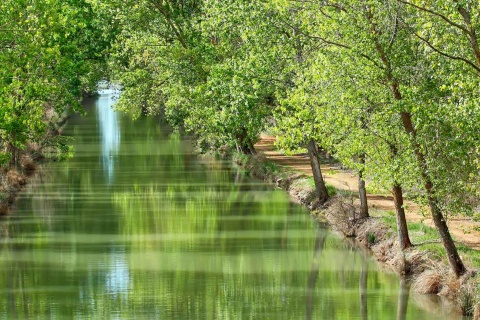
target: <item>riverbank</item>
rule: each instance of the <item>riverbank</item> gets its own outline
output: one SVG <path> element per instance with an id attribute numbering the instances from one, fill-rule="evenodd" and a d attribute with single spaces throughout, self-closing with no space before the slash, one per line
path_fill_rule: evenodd
<path id="1" fill-rule="evenodd" d="M 17 151 L 19 160 L 17 164 L 4 168 L 0 172 L 0 216 L 8 214 L 18 195 L 26 185 L 29 179 L 36 170 L 38 166 L 47 159 L 51 159 L 55 161 L 62 157 L 66 150 L 60 150 L 51 141 L 60 137 L 67 122 L 70 116 L 68 112 L 56 118 L 55 123 L 47 132 L 42 142 L 38 143 L 29 142 L 24 150 Z M 51 119 L 56 115 L 50 114 Z"/>
<path id="2" fill-rule="evenodd" d="M 443 298 L 445 307 L 461 314 L 480 319 L 480 308 L 478 288 L 480 284 L 480 278 L 473 266 L 478 264 L 478 252 L 467 246 L 459 245 L 458 249 L 470 271 L 465 275 L 458 279 L 451 274 L 440 243 L 436 231 L 422 222 L 409 221 L 411 236 L 415 246 L 405 251 L 400 251 L 396 243 L 395 218 L 393 212 L 389 211 L 387 206 L 381 206 L 371 209 L 371 218 L 361 219 L 357 217 L 358 210 L 354 192 L 329 185 L 328 187 L 331 197 L 325 205 L 320 206 L 316 198 L 313 180 L 309 175 L 301 171 L 292 169 L 287 163 L 292 164 L 292 158 L 284 155 L 279 162 L 269 160 L 264 153 L 260 152 L 254 156 L 247 156 L 235 153 L 233 157 L 234 162 L 243 167 L 251 175 L 272 183 L 285 190 L 289 193 L 293 200 L 307 207 L 315 218 L 325 223 L 346 237 L 353 239 L 361 247 L 367 249 L 377 261 L 411 282 L 415 292 L 422 294 L 436 294 Z"/>

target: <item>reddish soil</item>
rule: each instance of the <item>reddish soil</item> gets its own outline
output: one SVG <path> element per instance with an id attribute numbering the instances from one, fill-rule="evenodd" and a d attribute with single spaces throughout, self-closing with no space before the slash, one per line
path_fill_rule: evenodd
<path id="1" fill-rule="evenodd" d="M 293 171 L 301 172 L 311 176 L 312 174 L 309 160 L 306 154 L 285 155 L 276 149 L 274 144 L 275 140 L 275 136 L 266 135 L 262 135 L 260 140 L 255 146 L 256 150 L 264 154 L 267 159 L 280 165 L 289 168 Z M 476 222 L 468 217 L 458 217 L 456 218 L 449 218 L 448 225 L 451 233 L 455 240 L 468 246 L 475 249 L 480 250 L 480 222 Z M 337 189 L 356 192 L 358 183 L 357 177 L 352 173 L 333 165 L 323 165 L 322 169 L 324 177 L 327 183 Z M 433 223 L 428 212 L 422 212 L 417 204 L 407 201 L 405 203 L 407 221 L 418 222 L 422 221 L 428 226 L 433 227 Z M 393 197 L 391 195 L 375 194 L 368 194 L 368 202 L 371 209 L 394 211 Z M 375 215 L 375 210 L 372 210 L 372 215 Z"/>

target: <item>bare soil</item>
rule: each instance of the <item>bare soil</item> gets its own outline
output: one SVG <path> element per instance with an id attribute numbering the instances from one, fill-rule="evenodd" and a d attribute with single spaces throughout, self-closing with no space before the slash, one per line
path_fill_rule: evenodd
<path id="1" fill-rule="evenodd" d="M 262 135 L 260 140 L 255 146 L 256 150 L 260 153 L 264 155 L 267 160 L 273 162 L 297 172 L 307 175 L 312 176 L 312 173 L 308 156 L 304 154 L 286 155 L 279 151 L 275 146 L 275 137 L 270 135 Z M 468 217 L 458 217 L 454 218 L 450 217 L 448 220 L 448 224 L 450 231 L 456 242 L 461 243 L 473 249 L 480 250 L 480 222 L 476 222 Z M 322 170 L 326 183 L 340 190 L 350 191 L 353 193 L 357 193 L 358 178 L 350 172 L 341 168 L 337 165 L 333 164 L 323 164 Z M 430 217 L 430 213 L 422 209 L 416 204 L 407 200 L 405 203 L 407 221 L 416 222 L 422 222 L 430 227 L 434 227 L 432 219 Z M 392 196 L 388 194 L 367 194 L 369 208 L 391 211 L 395 210 Z M 367 190 L 369 184 L 367 180 Z M 375 215 L 374 210 L 371 214 Z"/>

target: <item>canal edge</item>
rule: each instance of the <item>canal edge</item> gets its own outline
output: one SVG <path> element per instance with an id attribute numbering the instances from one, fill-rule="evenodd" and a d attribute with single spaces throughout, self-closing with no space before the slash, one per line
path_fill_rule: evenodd
<path id="1" fill-rule="evenodd" d="M 444 302 L 445 308 L 452 309 L 459 314 L 471 317 L 480 320 L 480 299 L 474 295 L 474 288 L 480 286 L 480 280 L 477 276 L 477 271 L 470 264 L 468 273 L 457 279 L 450 275 L 449 267 L 445 262 L 431 255 L 425 250 L 420 250 L 414 247 L 403 251 L 399 250 L 396 241 L 396 231 L 384 223 L 378 217 L 357 218 L 359 208 L 339 190 L 334 190 L 335 194 L 323 205 L 320 205 L 316 196 L 315 189 L 307 175 L 290 170 L 269 160 L 262 154 L 247 155 L 234 152 L 231 157 L 233 162 L 244 169 L 248 175 L 266 181 L 287 192 L 293 201 L 306 207 L 313 218 L 348 239 L 352 240 L 357 246 L 370 254 L 381 267 L 386 267 L 411 283 L 413 291 L 418 294 L 434 294 L 440 296 Z"/>

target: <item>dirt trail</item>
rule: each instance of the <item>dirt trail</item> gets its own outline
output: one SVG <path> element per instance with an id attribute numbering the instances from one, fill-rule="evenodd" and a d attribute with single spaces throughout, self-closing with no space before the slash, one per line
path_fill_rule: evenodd
<path id="1" fill-rule="evenodd" d="M 307 155 L 302 154 L 287 156 L 278 151 L 274 145 L 275 137 L 268 135 L 262 135 L 260 140 L 255 146 L 256 150 L 264 154 L 267 159 L 282 166 L 288 167 L 295 171 L 301 172 L 311 176 L 312 174 L 309 160 Z M 460 217 L 458 218 L 449 218 L 448 223 L 450 231 L 455 240 L 477 250 L 480 250 L 480 222 L 475 222 L 471 219 L 467 217 Z M 356 192 L 358 183 L 357 177 L 345 170 L 335 167 L 327 165 L 322 165 L 323 174 L 327 184 L 341 190 L 346 190 Z M 406 201 L 406 216 L 408 221 L 417 222 L 421 221 L 430 227 L 434 227 L 432 220 L 427 212 L 424 216 L 418 206 L 414 203 Z M 393 197 L 390 195 L 368 194 L 369 208 L 394 211 Z"/>

